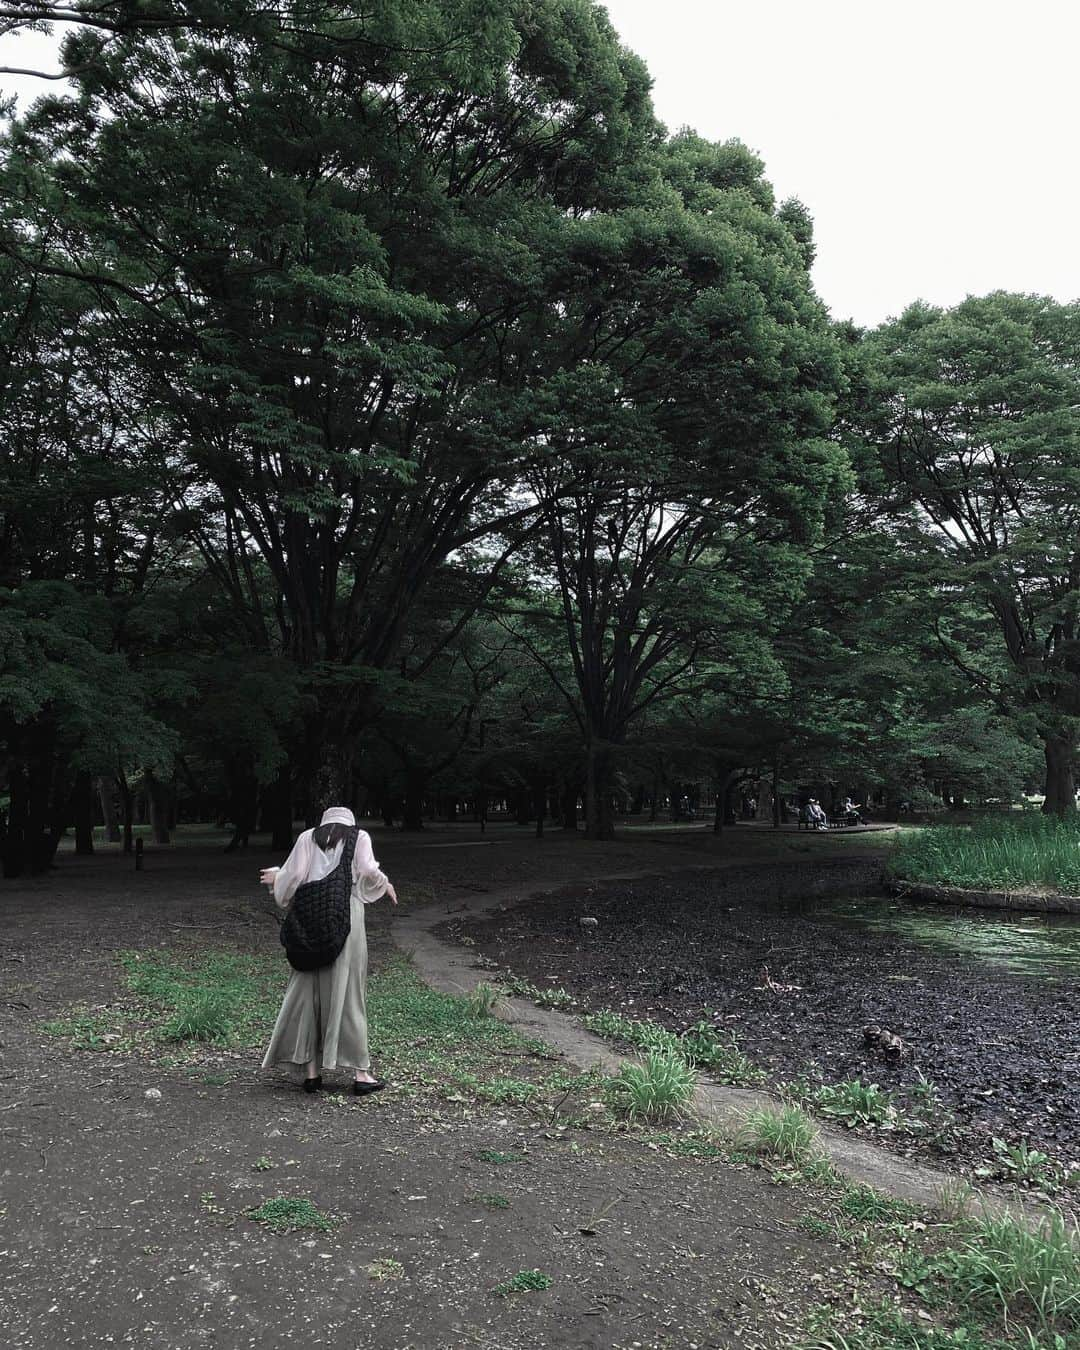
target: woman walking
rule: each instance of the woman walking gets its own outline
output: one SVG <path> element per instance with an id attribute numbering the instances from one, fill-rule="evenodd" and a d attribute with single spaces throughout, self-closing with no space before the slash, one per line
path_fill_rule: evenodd
<path id="1" fill-rule="evenodd" d="M 387 895 L 396 906 L 397 894 L 374 858 L 370 836 L 360 829 L 353 854 L 349 937 L 333 964 L 317 970 L 292 972 L 262 1067 L 286 1063 L 305 1066 L 304 1091 L 315 1092 L 322 1086 L 321 1069 L 349 1068 L 354 1071 L 353 1092 L 360 1096 L 377 1091 L 386 1085 L 372 1076 L 367 1039 L 366 998 L 367 956 L 363 906 Z M 335 806 L 324 813 L 318 828 L 301 833 L 283 867 L 262 870 L 259 880 L 271 889 L 277 906 L 286 909 L 300 885 L 325 879 L 339 865 L 346 840 L 357 825 L 351 809 Z"/>

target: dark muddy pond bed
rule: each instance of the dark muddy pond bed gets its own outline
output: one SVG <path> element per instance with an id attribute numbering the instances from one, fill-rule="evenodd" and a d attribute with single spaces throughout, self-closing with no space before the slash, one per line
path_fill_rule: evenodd
<path id="1" fill-rule="evenodd" d="M 903 1093 L 928 1078 L 957 1124 L 934 1148 L 975 1164 L 988 1158 L 992 1136 L 1023 1139 L 1067 1162 L 1080 1159 L 1080 1035 L 1076 1026 L 1080 988 L 1080 921 L 1066 916 L 1032 918 L 904 904 L 881 895 L 879 868 L 868 862 L 743 868 L 605 885 L 530 900 L 511 911 L 444 925 L 447 937 L 471 936 L 482 955 L 541 987 L 564 987 L 587 1009 L 610 1008 L 681 1030 L 706 1016 L 733 1032 L 741 1047 L 775 1082 L 862 1079 Z M 894 1065 L 864 1043 L 863 1028 L 872 1023 L 900 1035 L 906 1050 Z M 916 1149 L 927 1145 L 897 1136 L 895 1146 Z M 595 931 L 580 928 L 583 915 L 598 919 Z"/>

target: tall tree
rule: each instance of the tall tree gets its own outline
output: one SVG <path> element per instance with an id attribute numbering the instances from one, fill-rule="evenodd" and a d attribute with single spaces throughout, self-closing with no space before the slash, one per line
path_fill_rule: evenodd
<path id="1" fill-rule="evenodd" d="M 904 516 L 911 540 L 931 547 L 939 565 L 937 633 L 943 650 L 980 690 L 1005 710 L 1033 719 L 1045 753 L 1045 811 L 1061 816 L 1074 812 L 1080 711 L 1080 305 L 1061 305 L 1040 297 L 996 293 L 945 311 L 918 304 L 869 338 L 871 423 L 881 481 L 895 510 Z M 975 606 L 993 619 L 1007 666 L 987 654 L 970 613 Z"/>
<path id="2" fill-rule="evenodd" d="M 620 48 L 602 11 L 582 0 L 414 5 L 400 0 L 357 22 L 356 41 L 343 41 L 336 6 L 311 6 L 303 24 L 268 11 L 259 25 L 123 34 L 79 76 L 80 99 L 44 101 L 12 135 L 7 178 L 14 192 L 44 174 L 50 191 L 23 195 L 29 209 L 1 246 L 27 270 L 81 278 L 112 322 L 114 343 L 141 373 L 147 400 L 169 431 L 168 483 L 212 570 L 263 645 L 278 648 L 310 675 L 317 698 L 301 745 L 322 748 L 307 767 L 324 775 L 326 792 L 342 790 L 350 738 L 371 714 L 371 681 L 347 672 L 392 664 L 414 600 L 447 557 L 483 540 L 495 543 L 492 581 L 531 507 L 514 497 L 521 456 L 525 369 L 515 355 L 524 312 L 537 303 L 528 261 L 534 239 L 567 215 L 602 208 L 613 174 L 634 157 L 653 126 L 643 68 Z M 253 556 L 269 571 L 278 597 L 267 610 L 251 566 Z"/>
<path id="3" fill-rule="evenodd" d="M 803 545 L 819 533 L 827 511 L 847 485 L 846 459 L 841 447 L 824 439 L 841 376 L 838 353 L 806 274 L 806 251 L 777 211 L 759 161 L 738 144 L 712 145 L 684 133 L 658 151 L 647 203 L 572 224 L 560 254 L 562 333 L 575 358 L 540 384 L 542 451 L 527 480 L 543 511 L 542 568 L 552 573 L 574 675 L 567 697 L 585 741 L 587 829 L 594 838 L 610 834 L 612 767 L 633 721 L 658 701 L 683 691 L 697 668 L 735 650 L 740 630 L 769 631 L 797 597 L 807 569 Z"/>

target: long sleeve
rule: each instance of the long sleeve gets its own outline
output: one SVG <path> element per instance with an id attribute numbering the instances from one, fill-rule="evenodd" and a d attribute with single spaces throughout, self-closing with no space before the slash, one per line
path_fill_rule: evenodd
<path id="1" fill-rule="evenodd" d="M 287 908 L 298 887 L 306 876 L 311 866 L 313 849 L 311 830 L 302 833 L 296 841 L 285 863 L 278 871 L 274 880 L 273 893 L 276 904 L 282 909 Z"/>
<path id="2" fill-rule="evenodd" d="M 361 830 L 358 835 L 354 857 L 353 873 L 360 900 L 366 904 L 376 901 L 386 894 L 388 880 L 374 856 L 371 840 L 367 832 Z"/>

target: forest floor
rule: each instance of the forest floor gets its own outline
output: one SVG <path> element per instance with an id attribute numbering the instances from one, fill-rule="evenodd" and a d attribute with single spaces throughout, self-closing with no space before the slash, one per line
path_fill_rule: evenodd
<path id="1" fill-rule="evenodd" d="M 260 1073 L 257 1061 L 287 973 L 265 898 L 254 883 L 266 849 L 226 857 L 202 837 L 147 855 L 141 873 L 120 856 L 64 857 L 50 876 L 5 885 L 0 897 L 0 1152 L 0 1326 L 10 1350 L 136 1345 L 140 1347 L 369 1346 L 394 1350 L 524 1350 L 528 1347 L 714 1347 L 807 1344 L 807 1327 L 890 1322 L 919 1297 L 880 1256 L 924 1240 L 929 1221 L 840 1185 L 819 1167 L 766 1167 L 693 1131 L 600 1123 L 601 1085 L 495 1019 L 469 1019 L 463 1001 L 426 990 L 390 942 L 390 906 L 369 909 L 372 1045 L 391 1089 L 367 1100 L 344 1094 L 344 1079 L 309 1097 L 284 1073 Z M 831 840 L 736 829 L 717 841 L 705 831 L 635 831 L 601 846 L 555 834 L 539 843 L 510 827 L 479 839 L 460 827 L 413 839 L 373 831 L 379 860 L 397 883 L 403 904 L 440 902 L 451 918 L 457 898 L 502 889 L 521 894 L 596 878 L 713 868 L 754 856 L 809 861 L 879 849 L 871 833 Z M 171 996 L 211 976 L 232 1012 L 221 1044 L 168 1039 Z M 952 1327 L 956 1311 L 945 1307 L 932 1318 Z"/>
<path id="2" fill-rule="evenodd" d="M 469 944 L 495 970 L 544 990 L 563 989 L 573 1000 L 562 1005 L 583 1016 L 609 1010 L 680 1032 L 704 1021 L 737 1042 L 767 1084 L 801 1092 L 808 1102 L 826 1085 L 870 1079 L 894 1097 L 900 1115 L 870 1122 L 844 1121 L 895 1149 L 973 1172 L 1003 1170 L 993 1139 L 1046 1152 L 1067 1169 L 1080 1163 L 1080 1059 L 1076 1039 L 1077 972 L 1051 979 L 974 960 L 971 952 L 918 943 L 895 931 L 845 921 L 843 908 L 815 900 L 875 893 L 879 865 L 853 856 L 816 860 L 812 868 L 788 860 L 566 889 L 517 905 L 512 912 L 443 923 L 440 934 Z M 902 1039 L 904 1049 L 893 1063 L 863 1037 L 866 1026 L 886 1028 Z M 966 920 L 992 928 L 999 920 L 994 913 Z M 597 920 L 595 930 L 579 926 L 585 914 Z M 829 1111 L 840 1119 L 843 1103 L 833 1101 Z"/>

